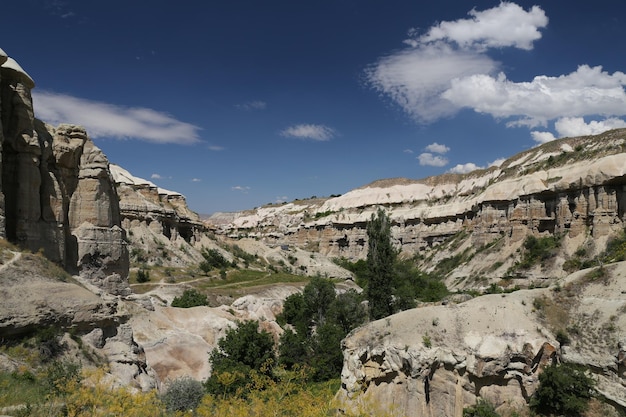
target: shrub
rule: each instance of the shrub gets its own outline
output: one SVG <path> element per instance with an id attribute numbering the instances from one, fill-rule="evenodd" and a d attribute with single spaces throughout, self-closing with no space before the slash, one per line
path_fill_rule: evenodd
<path id="1" fill-rule="evenodd" d="M 201 382 L 194 380 L 189 377 L 182 377 L 171 381 L 165 393 L 162 397 L 162 400 L 169 412 L 195 410 L 200 403 L 204 394 L 204 388 Z"/>
<path id="2" fill-rule="evenodd" d="M 243 393 L 247 384 L 271 374 L 272 366 L 275 361 L 273 337 L 266 330 L 258 331 L 259 324 L 255 321 L 246 321 L 239 324 L 237 328 L 227 330 L 225 337 L 219 340 L 218 345 L 210 354 L 210 361 L 212 365 L 212 373 L 205 383 L 205 387 L 210 393 L 222 395 L 228 394 Z"/>
<path id="3" fill-rule="evenodd" d="M 496 411 L 493 405 L 487 401 L 483 399 L 479 399 L 474 406 L 467 407 L 463 409 L 463 417 L 501 417 Z"/>
<path id="4" fill-rule="evenodd" d="M 174 298 L 171 304 L 172 307 L 187 308 L 198 306 L 208 305 L 207 296 L 201 293 L 194 289 L 189 289 L 184 291 L 182 296 Z"/>
<path id="5" fill-rule="evenodd" d="M 145 283 L 150 281 L 150 274 L 149 270 L 142 268 L 137 271 L 137 282 L 140 283 Z"/>
<path id="6" fill-rule="evenodd" d="M 572 364 L 562 364 L 558 366 L 553 366 L 545 368 L 539 378 L 539 387 L 530 401 L 530 406 L 535 412 L 546 415 L 548 414 L 572 416 L 579 416 L 587 410 L 589 401 L 593 395 L 595 382 L 580 368 Z"/>

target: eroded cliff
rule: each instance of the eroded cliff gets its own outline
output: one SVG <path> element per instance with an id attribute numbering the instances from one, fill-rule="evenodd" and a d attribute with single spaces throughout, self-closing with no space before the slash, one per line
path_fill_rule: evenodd
<path id="1" fill-rule="evenodd" d="M 365 258 L 367 248 L 366 223 L 380 206 L 393 219 L 392 234 L 396 246 L 406 256 L 415 257 L 422 269 L 433 270 L 445 259 L 457 257 L 458 265 L 451 271 L 447 271 L 447 284 L 452 287 L 466 287 L 477 277 L 496 279 L 511 273 L 511 269 L 520 259 L 520 247 L 527 236 L 557 236 L 561 239 L 560 256 L 551 264 L 538 269 L 523 272 L 524 277 L 540 279 L 564 276 L 563 260 L 584 246 L 590 258 L 600 252 L 611 235 L 623 230 L 626 201 L 626 129 L 620 129 L 596 136 L 561 139 L 513 156 L 499 166 L 466 174 L 448 174 L 421 180 L 395 179 L 378 181 L 335 198 L 297 201 L 282 205 L 272 205 L 232 215 L 227 223 L 222 216 L 216 216 L 215 226 L 224 233 L 233 236 L 250 236 L 281 244 L 289 244 L 317 251 L 332 257 L 345 257 L 353 260 Z M 495 249 L 476 256 L 478 249 L 497 244 Z"/>
<path id="2" fill-rule="evenodd" d="M 71 272 L 79 274 L 95 285 L 113 294 L 127 294 L 128 254 L 122 228 L 116 188 L 112 179 L 107 158 L 91 140 L 83 128 L 72 125 L 61 125 L 55 128 L 36 119 L 31 94 L 34 82 L 14 60 L 7 58 L 0 68 L 0 98 L 2 169 L 0 212 L 0 235 L 26 249 L 43 252 L 48 258 L 62 265 Z"/>

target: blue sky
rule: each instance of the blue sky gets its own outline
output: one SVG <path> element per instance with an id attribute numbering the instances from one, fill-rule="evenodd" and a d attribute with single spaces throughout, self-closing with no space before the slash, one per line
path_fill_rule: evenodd
<path id="1" fill-rule="evenodd" d="M 482 167 L 556 137 L 598 133 L 609 128 L 626 126 L 626 56 L 623 45 L 626 39 L 626 3 L 620 0 L 545 2 L 362 0 L 164 1 L 25 0 L 0 6 L 1 48 L 21 65 L 37 83 L 33 93 L 36 116 L 55 125 L 64 121 L 83 125 L 112 162 L 164 188 L 184 193 L 191 208 L 200 213 L 248 209 L 268 203 L 343 193 L 378 179 L 397 177 L 418 178 Z"/>

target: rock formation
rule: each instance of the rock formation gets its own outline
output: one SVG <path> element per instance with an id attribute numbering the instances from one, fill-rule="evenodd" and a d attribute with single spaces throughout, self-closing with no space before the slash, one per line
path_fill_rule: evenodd
<path id="1" fill-rule="evenodd" d="M 94 145 L 83 128 L 71 125 L 64 125 L 54 128 L 36 119 L 31 94 L 34 82 L 16 62 L 3 54 L 5 61 L 0 68 L 0 141 L 2 148 L 0 195 L 0 235 L 26 249 L 34 251 L 42 250 L 45 255 L 70 271 L 78 273 L 96 286 L 114 294 L 127 294 L 128 255 L 122 228 L 116 189 L 110 173 L 108 160 L 99 148 Z"/>
<path id="2" fill-rule="evenodd" d="M 119 166 L 111 164 L 111 170 L 120 200 L 121 222 L 123 229 L 127 231 L 132 260 L 138 263 L 159 264 L 165 266 L 179 267 L 197 263 L 203 259 L 199 251 L 203 245 L 210 246 L 207 235 L 207 229 L 197 214 L 188 208 L 185 197 L 179 193 L 163 189 L 149 181 L 134 176 L 126 170 Z"/>
<path id="3" fill-rule="evenodd" d="M 581 271 L 563 280 L 559 291 L 548 289 L 523 290 L 508 294 L 485 295 L 459 304 L 452 303 L 408 310 L 371 323 L 355 330 L 343 341 L 344 363 L 341 388 L 337 396 L 343 410 L 362 411 L 372 415 L 385 411 L 406 416 L 461 417 L 463 408 L 475 404 L 477 397 L 484 398 L 499 408 L 522 409 L 538 385 L 538 377 L 543 367 L 556 361 L 579 363 L 593 372 L 599 394 L 611 405 L 626 411 L 626 382 L 623 363 L 624 344 L 617 329 L 626 329 L 626 318 L 622 313 L 626 307 L 625 275 L 626 264 L 620 263 L 608 267 L 602 280 L 590 280 L 589 270 Z M 556 333 L 570 333 L 567 339 L 560 335 L 561 346 Z"/>
<path id="4" fill-rule="evenodd" d="M 303 200 L 281 205 L 272 205 L 228 216 L 216 215 L 215 227 L 222 233 L 234 236 L 249 236 L 281 244 L 293 245 L 322 253 L 332 257 L 345 257 L 353 260 L 365 258 L 367 248 L 366 223 L 380 206 L 384 209 L 394 222 L 392 233 L 396 246 L 407 256 L 417 256 L 423 259 L 419 267 L 430 271 L 445 257 L 460 256 L 466 249 L 474 254 L 477 248 L 499 241 L 500 249 L 490 256 L 473 257 L 450 274 L 447 284 L 454 287 L 456 282 L 479 276 L 497 279 L 519 260 L 518 250 L 528 235 L 563 237 L 562 256 L 568 256 L 584 245 L 588 247 L 590 256 L 601 251 L 608 237 L 624 228 L 626 200 L 626 128 L 596 136 L 561 139 L 521 153 L 508 159 L 499 166 L 466 174 L 448 174 L 421 180 L 395 179 L 378 181 L 335 198 Z M 553 266 L 524 274 L 541 278 L 563 276 L 562 260 Z M 445 246 L 455 237 L 457 241 L 453 248 Z"/>

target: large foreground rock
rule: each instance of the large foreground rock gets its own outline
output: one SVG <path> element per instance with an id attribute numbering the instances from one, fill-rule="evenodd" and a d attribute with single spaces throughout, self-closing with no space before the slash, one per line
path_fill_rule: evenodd
<path id="1" fill-rule="evenodd" d="M 478 396 L 485 398 L 496 406 L 514 408 L 524 406 L 538 386 L 538 376 L 544 366 L 558 360 L 578 363 L 587 367 L 598 382 L 598 391 L 612 405 L 626 410 L 626 381 L 624 373 L 624 341 L 619 339 L 626 326 L 623 312 L 626 307 L 626 265 L 621 263 L 605 268 L 606 274 L 602 280 L 590 281 L 588 270 L 570 276 L 556 289 L 521 290 L 513 293 L 482 296 L 463 303 L 432 306 L 409 310 L 369 324 L 352 332 L 343 342 L 344 360 L 341 389 L 337 395 L 342 409 L 353 411 L 362 410 L 374 415 L 378 412 L 391 410 L 401 415 L 414 416 L 461 417 L 463 408 L 475 403 Z M 555 335 L 558 330 L 570 333 L 571 343 L 561 347 Z"/>

